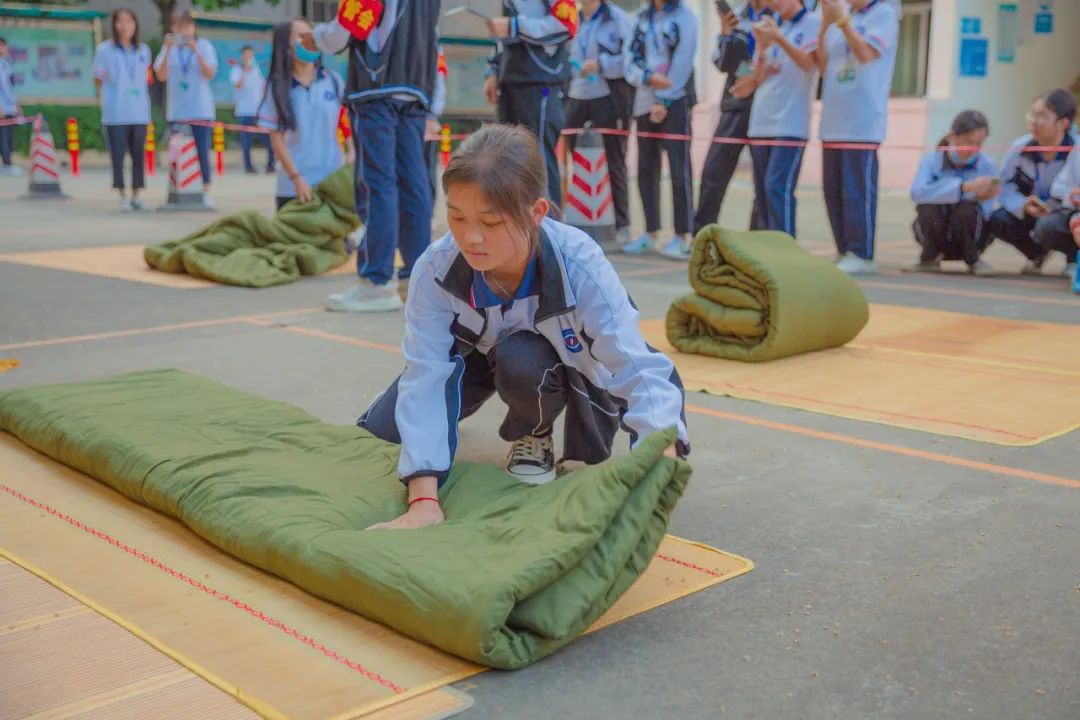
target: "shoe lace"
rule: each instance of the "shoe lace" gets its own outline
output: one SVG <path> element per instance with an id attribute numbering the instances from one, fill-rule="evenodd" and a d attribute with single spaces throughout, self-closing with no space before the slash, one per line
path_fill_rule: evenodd
<path id="1" fill-rule="evenodd" d="M 547 447 L 549 440 L 548 438 L 540 438 L 533 436 L 528 436 L 515 442 L 511 451 L 511 463 L 522 462 L 541 462 L 545 461 Z"/>

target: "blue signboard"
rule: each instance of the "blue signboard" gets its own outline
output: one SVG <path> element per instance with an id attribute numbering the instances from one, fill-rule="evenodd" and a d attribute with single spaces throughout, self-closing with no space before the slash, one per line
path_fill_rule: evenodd
<path id="1" fill-rule="evenodd" d="M 961 33 L 964 35 L 981 35 L 981 18 L 977 17 L 963 17 L 961 20 Z"/>
<path id="2" fill-rule="evenodd" d="M 1035 14 L 1034 19 L 1034 33 L 1039 34 L 1050 34 L 1053 32 L 1054 16 L 1052 12 L 1040 12 Z"/>
<path id="3" fill-rule="evenodd" d="M 960 46 L 960 52 L 959 73 L 961 77 L 986 77 L 988 62 L 988 40 L 984 38 L 974 38 L 966 37 L 961 39 Z"/>

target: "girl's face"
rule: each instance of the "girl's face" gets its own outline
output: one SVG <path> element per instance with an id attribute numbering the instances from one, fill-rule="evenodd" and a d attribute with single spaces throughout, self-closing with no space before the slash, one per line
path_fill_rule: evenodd
<path id="1" fill-rule="evenodd" d="M 293 61 L 302 63 L 312 62 L 298 57 L 296 50 L 298 44 L 306 50 L 318 54 L 318 50 L 314 42 L 312 26 L 306 21 L 301 19 L 293 20 L 290 36 L 290 48 L 292 48 Z"/>
<path id="2" fill-rule="evenodd" d="M 133 37 L 135 31 L 136 25 L 134 18 L 129 12 L 121 12 L 116 16 L 115 26 L 117 34 L 122 42 L 129 42 Z"/>
<path id="3" fill-rule="evenodd" d="M 968 162 L 978 153 L 988 134 L 986 129 L 980 128 L 964 133 L 950 133 L 949 142 L 951 148 L 961 148 L 950 151 L 954 158 L 964 163 Z"/>
<path id="4" fill-rule="evenodd" d="M 172 26 L 172 31 L 174 34 L 189 37 L 194 37 L 196 33 L 195 23 L 189 22 L 175 21 Z"/>
<path id="5" fill-rule="evenodd" d="M 1044 100 L 1040 98 L 1034 101 L 1030 110 L 1026 115 L 1027 126 L 1029 131 L 1040 144 L 1051 145 L 1056 141 L 1058 133 L 1068 127 L 1068 121 L 1057 117 L 1053 110 L 1047 107 Z"/>
<path id="6" fill-rule="evenodd" d="M 537 199 L 530 212 L 532 227 L 525 228 L 517 226 L 513 219 L 493 208 L 479 188 L 474 184 L 458 183 L 447 188 L 448 223 L 452 236 L 471 268 L 478 271 L 501 271 L 512 272 L 525 268 L 532 252 L 530 237 L 547 213 L 549 205 L 547 199 Z"/>

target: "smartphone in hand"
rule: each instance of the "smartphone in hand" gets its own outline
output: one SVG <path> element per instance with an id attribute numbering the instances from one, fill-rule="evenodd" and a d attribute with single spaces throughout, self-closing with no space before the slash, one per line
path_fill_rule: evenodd
<path id="1" fill-rule="evenodd" d="M 733 10 L 729 3 L 725 0 L 715 0 L 715 4 L 721 16 L 725 16 L 729 13 L 733 12 Z"/>

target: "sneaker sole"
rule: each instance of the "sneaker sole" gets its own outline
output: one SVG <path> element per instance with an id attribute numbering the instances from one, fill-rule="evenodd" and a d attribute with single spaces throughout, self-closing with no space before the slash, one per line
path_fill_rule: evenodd
<path id="1" fill-rule="evenodd" d="M 543 485 L 549 483 L 555 479 L 557 475 L 556 469 L 554 468 L 547 473 L 535 475 L 525 475 L 514 473 L 508 470 L 516 479 L 523 483 L 533 485 Z"/>
<path id="2" fill-rule="evenodd" d="M 365 313 L 366 312 L 388 312 L 398 310 L 402 308 L 403 304 L 400 297 L 395 293 L 394 297 L 389 297 L 355 304 L 328 299 L 324 304 L 327 310 L 334 312 Z"/>

